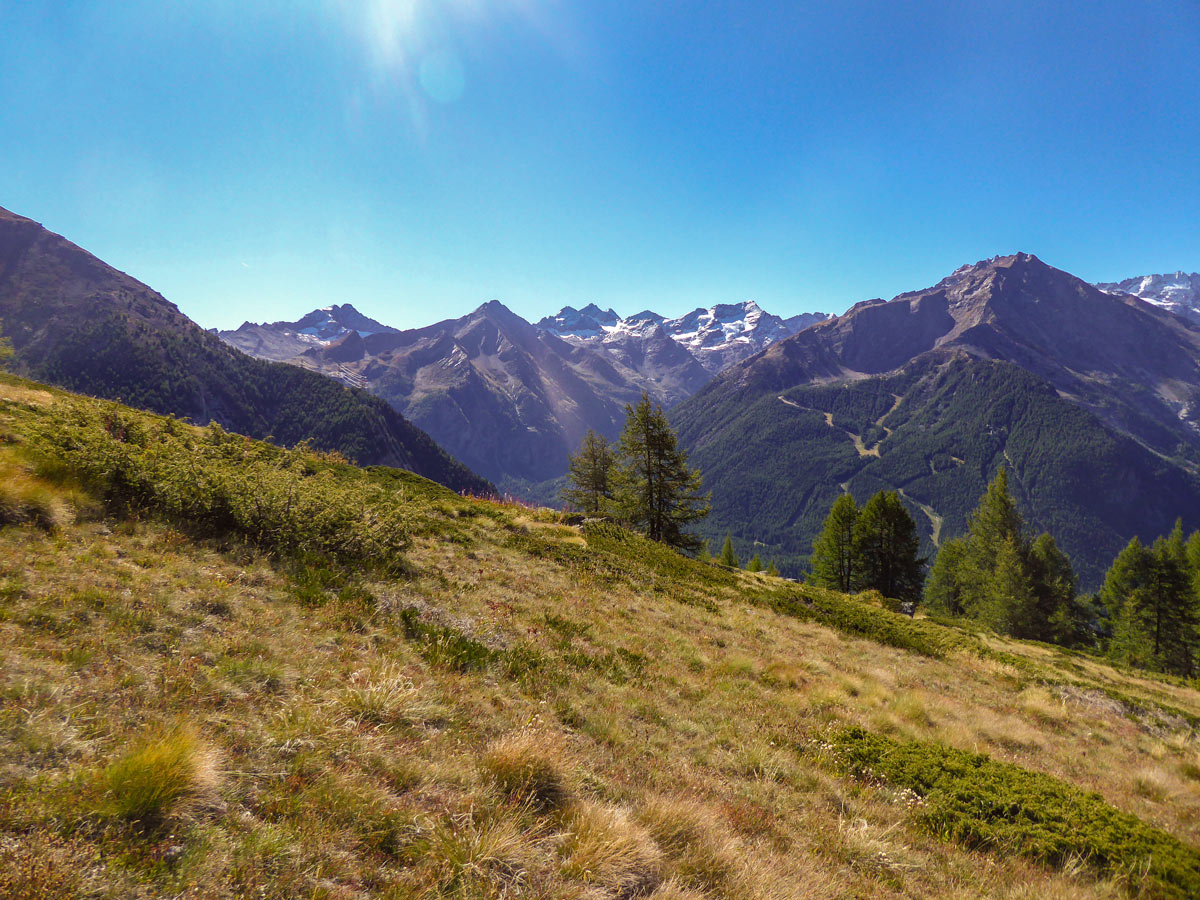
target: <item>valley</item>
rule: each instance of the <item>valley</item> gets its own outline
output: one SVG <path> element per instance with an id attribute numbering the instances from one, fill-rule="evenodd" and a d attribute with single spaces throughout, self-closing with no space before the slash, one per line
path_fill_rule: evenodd
<path id="1" fill-rule="evenodd" d="M 115 3 L 0 2 L 0 900 L 1200 900 L 1200 107 L 1200 6 L 1193 0 L 1089 4 L 585 3 L 527 0 Z"/>

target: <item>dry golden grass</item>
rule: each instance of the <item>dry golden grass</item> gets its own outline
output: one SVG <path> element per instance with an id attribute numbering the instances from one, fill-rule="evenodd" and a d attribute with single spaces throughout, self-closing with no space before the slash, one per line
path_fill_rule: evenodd
<path id="1" fill-rule="evenodd" d="M 1200 747 L 1187 721 L 1133 710 L 1166 705 L 1200 717 L 1200 697 L 1190 688 L 1018 642 L 988 639 L 1009 662 L 965 652 L 931 659 L 774 612 L 757 601 L 768 580 L 745 575 L 689 585 L 645 567 L 635 556 L 610 566 L 539 512 L 446 497 L 408 552 L 411 576 L 346 592 L 336 584 L 302 604 L 289 571 L 242 547 L 201 544 L 154 522 L 67 521 L 52 533 L 25 526 L 0 529 L 0 856 L 0 896 L 234 897 L 434 897 L 873 898 L 926 897 L 1095 900 L 1127 896 L 1127 886 L 1095 878 L 1083 863 L 1050 870 L 1009 854 L 986 854 L 940 840 L 919 826 L 912 798 L 892 788 L 849 780 L 822 766 L 806 749 L 829 728 L 850 724 L 979 752 L 1063 779 L 1195 845 L 1200 842 Z M 107 808 L 103 773 L 153 735 L 173 735 L 182 720 L 205 769 L 178 753 L 161 799 L 165 828 L 145 828 Z M 467 648 L 457 657 L 406 632 L 400 612 L 410 609 Z"/>
<path id="2" fill-rule="evenodd" d="M 24 465 L 13 452 L 0 448 L 0 526 L 15 524 L 31 524 L 51 531 L 66 524 L 74 518 L 70 495 L 65 491 L 35 476 L 28 466 Z"/>
<path id="3" fill-rule="evenodd" d="M 253 557 L 225 556 L 156 526 L 68 525 L 57 538 L 22 528 L 2 531 L 0 645 L 3 656 L 2 777 L 10 790 L 37 774 L 69 786 L 72 772 L 98 771 L 118 756 L 127 735 L 176 722 L 181 712 L 223 754 L 225 812 L 182 825 L 184 851 L 155 882 L 202 885 L 210 896 L 307 894 L 329 882 L 350 896 L 491 895 L 567 896 L 635 889 L 648 896 L 817 897 L 853 892 L 861 896 L 1017 896 L 1026 882 L 1050 896 L 1107 897 L 1114 889 L 1083 874 L 1070 881 L 1013 859 L 979 857 L 912 830 L 903 798 L 860 788 L 814 768 L 793 749 L 804 735 L 830 721 L 865 722 L 880 716 L 895 731 L 977 749 L 1102 790 L 1111 801 L 1193 841 L 1200 832 L 1198 781 L 1173 773 L 1167 802 L 1111 773 L 1155 768 L 1171 774 L 1197 758 L 1195 744 L 1183 735 L 1152 736 L 1123 714 L 1066 701 L 1070 715 L 1052 729 L 1026 709 L 1032 699 L 1060 708 L 1017 676 L 999 677 L 992 664 L 963 659 L 934 660 L 854 639 L 720 595 L 716 613 L 541 560 L 533 571 L 526 557 L 504 547 L 504 529 L 482 519 L 470 548 L 424 539 L 412 555 L 420 573 L 412 582 L 373 587 L 380 606 L 420 604 L 491 647 L 526 647 L 543 658 L 542 670 L 464 672 L 429 663 L 388 617 L 335 599 L 310 610 L 291 600 L 288 579 Z M 77 815 L 69 798 L 38 792 L 0 812 L 0 825 L 27 835 L 19 842 L 59 839 L 43 824 Z M 505 771 L 567 786 L 574 803 L 543 808 L 502 787 Z M 172 848 L 152 844 L 135 852 L 135 870 L 156 871 Z M 591 668 L 619 651 L 645 662 L 636 670 Z M 570 640 L 544 624 L 547 612 L 579 625 Z M 103 850 L 96 879 L 124 884 Z M 48 864 L 65 880 L 73 866 Z"/>
<path id="4" fill-rule="evenodd" d="M 482 767 L 496 782 L 502 792 L 520 801 L 527 801 L 543 809 L 559 809 L 571 798 L 570 771 L 561 736 L 552 732 L 530 728 L 525 728 L 500 737 L 489 744 L 481 758 Z"/>
<path id="5" fill-rule="evenodd" d="M 103 815 L 143 825 L 159 825 L 169 818 L 188 814 L 200 806 L 217 801 L 220 782 L 216 753 L 202 742 L 190 728 L 183 727 L 137 740 L 133 747 L 108 764 L 99 775 L 100 801 L 98 809 Z"/>
<path id="6" fill-rule="evenodd" d="M 574 806 L 569 814 L 563 848 L 563 873 L 591 888 L 598 897 L 629 898 L 641 896 L 653 890 L 661 881 L 662 852 L 645 828 L 640 825 L 624 810 L 613 806 L 583 801 Z"/>

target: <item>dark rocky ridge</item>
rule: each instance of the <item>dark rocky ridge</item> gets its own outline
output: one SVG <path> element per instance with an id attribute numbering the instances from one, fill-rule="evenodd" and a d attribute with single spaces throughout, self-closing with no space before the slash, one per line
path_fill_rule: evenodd
<path id="1" fill-rule="evenodd" d="M 290 445 L 308 439 L 319 449 L 337 450 L 356 462 L 403 467 L 459 490 L 488 491 L 491 486 L 445 453 L 431 438 L 382 401 L 316 373 L 247 356 L 192 322 L 160 294 L 27 218 L 0 209 L 0 323 L 16 350 L 14 369 L 20 373 L 65 388 L 204 423 L 214 420 L 229 430 Z"/>

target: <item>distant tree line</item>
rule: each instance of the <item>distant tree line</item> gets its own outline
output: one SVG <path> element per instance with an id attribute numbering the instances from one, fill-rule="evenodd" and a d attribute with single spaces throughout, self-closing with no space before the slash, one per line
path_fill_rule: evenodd
<path id="1" fill-rule="evenodd" d="M 891 545 L 867 535 L 877 531 L 885 501 L 899 530 L 907 534 L 897 497 L 878 494 L 859 511 L 849 493 L 837 499 L 813 548 L 813 581 L 847 593 L 874 588 L 894 600 L 910 603 L 922 598 L 930 614 L 975 621 L 1003 634 L 1099 652 L 1123 664 L 1189 677 L 1200 675 L 1200 531 L 1186 536 L 1179 520 L 1172 531 L 1147 546 L 1135 536 L 1107 571 L 1102 589 L 1095 595 L 1080 595 L 1073 566 L 1049 533 L 1031 536 L 1008 489 L 1008 471 L 1000 469 L 969 519 L 965 536 L 942 543 L 923 593 L 912 575 L 917 559 L 912 540 Z M 910 574 L 899 583 L 889 583 L 884 574 L 896 570 L 893 559 L 904 560 L 899 570 Z M 906 548 L 896 556 L 890 548 Z"/>
<path id="2" fill-rule="evenodd" d="M 851 494 L 843 493 L 833 504 L 812 549 L 810 581 L 844 593 L 877 592 L 895 609 L 912 614 L 921 602 L 932 615 L 975 621 L 1005 635 L 1101 652 L 1121 663 L 1191 677 L 1200 673 L 1200 531 L 1185 537 L 1181 523 L 1147 547 L 1135 537 L 1113 562 L 1099 595 L 1081 596 L 1071 562 L 1049 533 L 1031 535 L 1009 490 L 1006 468 L 993 478 L 968 521 L 966 535 L 942 543 L 927 580 L 915 522 L 896 491 L 879 491 L 860 508 Z M 626 406 L 626 425 L 617 443 L 589 431 L 570 463 L 569 484 L 562 496 L 572 506 L 588 514 L 615 518 L 655 539 L 727 567 L 741 567 L 728 534 L 718 556 L 686 528 L 709 513 L 709 495 L 703 493 L 700 472 L 691 469 L 662 410 L 645 397 L 635 406 Z M 763 572 L 762 558 L 756 553 L 745 568 Z M 766 574 L 779 574 L 772 561 Z"/>

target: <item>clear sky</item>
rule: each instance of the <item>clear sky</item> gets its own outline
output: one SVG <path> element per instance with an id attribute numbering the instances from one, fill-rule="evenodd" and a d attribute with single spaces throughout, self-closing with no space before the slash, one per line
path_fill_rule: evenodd
<path id="1" fill-rule="evenodd" d="M 156 288 L 205 327 L 296 317 L 317 306 L 346 302 L 390 324 L 407 327 L 462 314 L 493 298 L 528 318 L 593 301 L 626 314 L 650 307 L 668 316 L 715 303 L 753 299 L 772 312 L 841 311 L 859 300 L 929 286 L 962 263 L 1023 249 L 1092 281 L 1200 267 L 1200 1 L 1143 2 L 717 2 L 554 0 L 57 0 L 0 2 L 0 205 L 33 218 Z"/>

